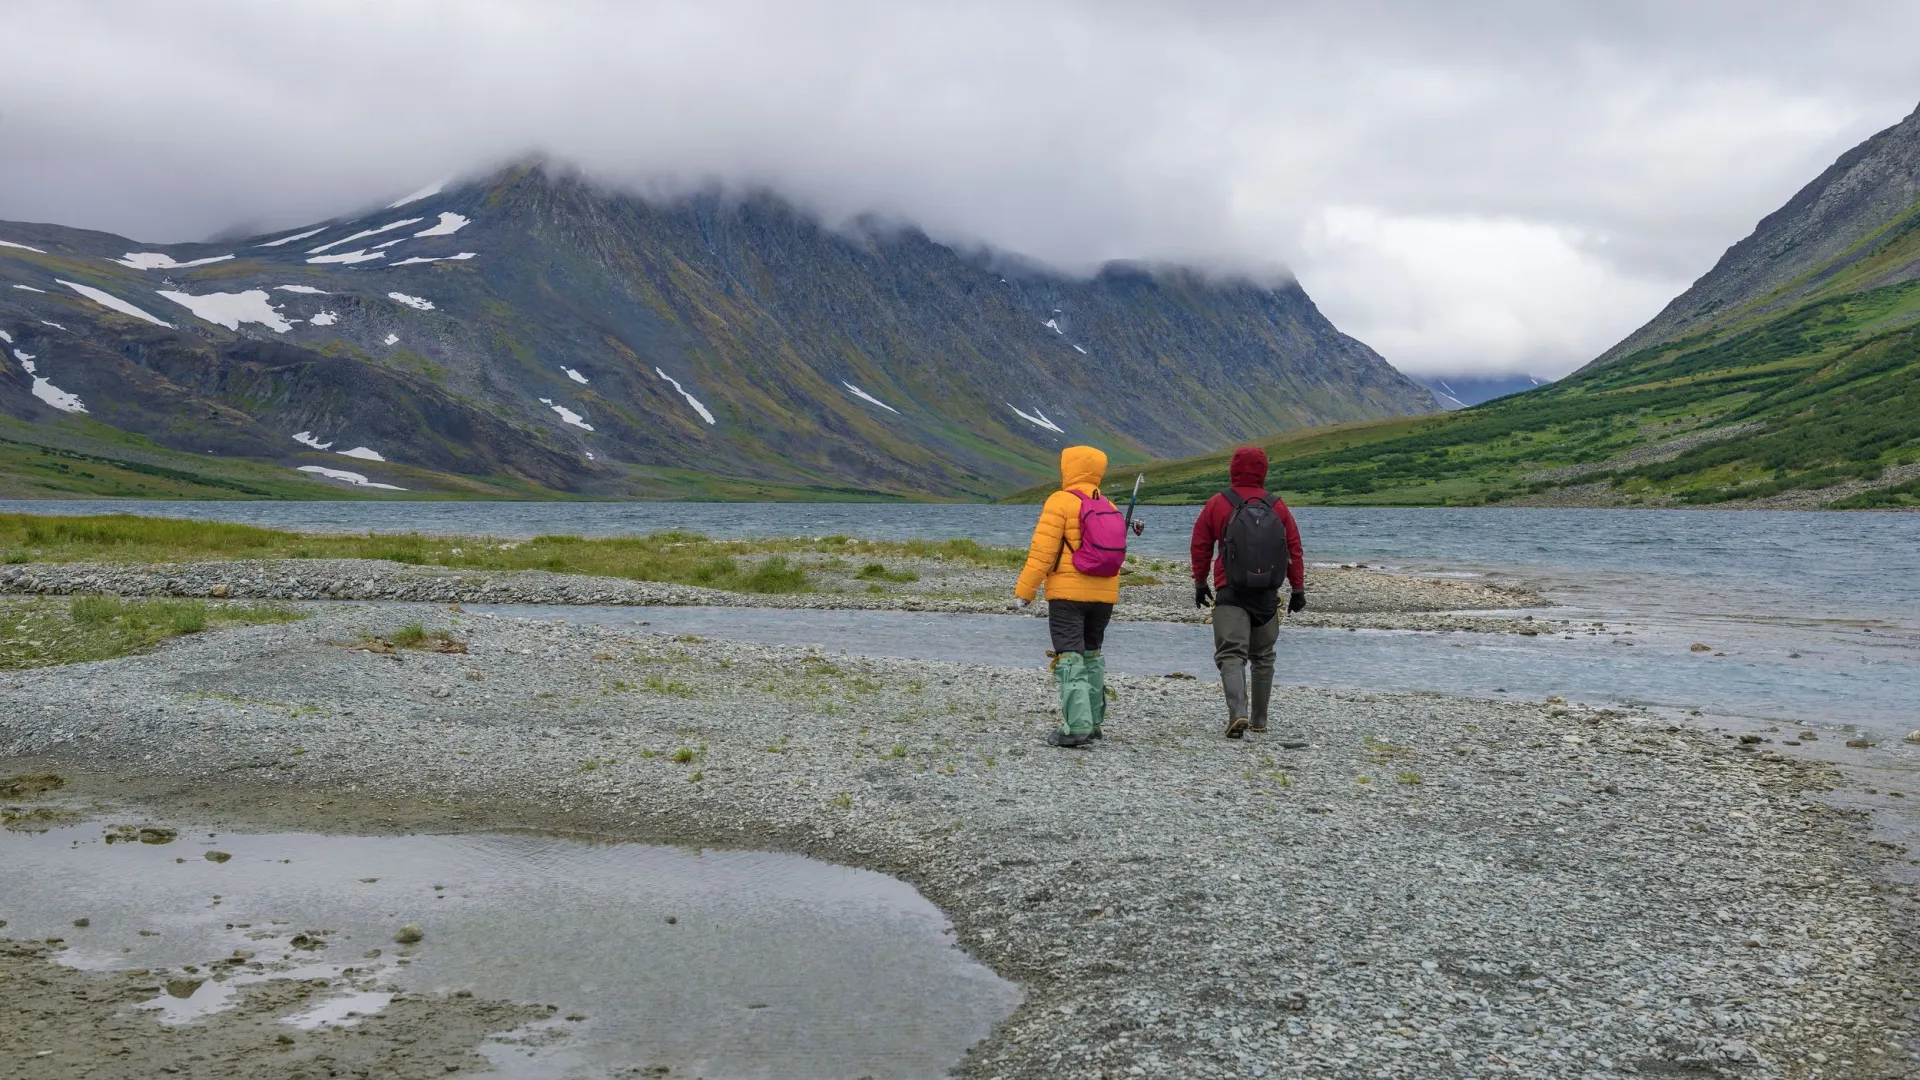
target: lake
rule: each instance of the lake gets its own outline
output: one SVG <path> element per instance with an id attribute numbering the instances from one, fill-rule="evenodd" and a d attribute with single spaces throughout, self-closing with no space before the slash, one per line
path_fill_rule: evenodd
<path id="1" fill-rule="evenodd" d="M 1537 584 L 1567 614 L 1633 630 L 1632 635 L 1565 638 L 1290 630 L 1284 644 L 1283 677 L 1293 682 L 1390 690 L 1431 689 L 1482 696 L 1547 694 L 1797 723 L 1860 726 L 1886 738 L 1920 725 L 1920 514 L 1495 508 L 1303 508 L 1296 511 L 1311 562 L 1355 562 L 1418 573 L 1482 575 Z M 723 537 L 852 535 L 875 539 L 969 537 L 993 546 L 1025 543 L 1035 507 L 968 504 L 283 502 L 134 503 L 130 502 L 0 502 L 3 512 L 88 513 L 125 512 L 232 521 L 303 530 L 420 532 L 521 537 L 547 533 L 605 536 L 678 528 Z M 910 645 L 937 657 L 1019 665 L 1034 661 L 1045 635 L 1033 619 L 684 608 L 641 616 L 628 609 L 569 617 L 627 623 L 643 617 L 663 628 L 773 642 L 822 642 L 847 650 L 894 654 Z M 1112 662 L 1122 670 L 1208 672 L 1203 628 L 1133 625 L 1116 627 Z M 1183 557 L 1196 507 L 1144 507 L 1140 549 L 1159 556 Z M 1725 656 L 1692 652 L 1696 640 Z"/>

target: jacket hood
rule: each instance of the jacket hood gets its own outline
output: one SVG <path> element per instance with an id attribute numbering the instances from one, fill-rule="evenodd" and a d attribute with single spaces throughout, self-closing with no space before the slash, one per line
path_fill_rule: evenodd
<path id="1" fill-rule="evenodd" d="M 1063 487 L 1071 487 L 1075 485 L 1091 485 L 1097 487 L 1103 478 L 1109 461 L 1105 453 L 1091 446 L 1072 446 L 1061 451 L 1060 465 Z"/>
<path id="2" fill-rule="evenodd" d="M 1231 485 L 1237 487 L 1264 488 L 1270 464 L 1265 453 L 1260 448 L 1248 446 L 1237 449 L 1231 459 L 1229 475 Z"/>

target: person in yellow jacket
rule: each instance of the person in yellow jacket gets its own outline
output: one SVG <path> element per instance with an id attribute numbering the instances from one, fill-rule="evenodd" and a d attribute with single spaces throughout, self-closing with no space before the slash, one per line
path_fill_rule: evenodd
<path id="1" fill-rule="evenodd" d="M 1028 556 L 1015 588 L 1018 607 L 1028 607 L 1044 587 L 1054 659 L 1053 671 L 1061 696 L 1062 724 L 1048 739 L 1060 747 L 1080 747 L 1102 736 L 1105 705 L 1104 661 L 1101 652 L 1104 634 L 1119 596 L 1119 577 L 1090 577 L 1075 570 L 1071 555 L 1081 545 L 1080 526 L 1081 500 L 1071 492 L 1095 497 L 1108 464 L 1106 454 L 1090 446 L 1073 446 L 1061 452 L 1062 489 L 1049 496 L 1042 507 L 1030 545 Z"/>

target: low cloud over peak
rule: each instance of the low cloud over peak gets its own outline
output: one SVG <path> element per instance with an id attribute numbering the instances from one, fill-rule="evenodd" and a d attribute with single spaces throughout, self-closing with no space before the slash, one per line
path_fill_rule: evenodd
<path id="1" fill-rule="evenodd" d="M 1272 278 L 1287 266 L 1334 321 L 1409 371 L 1568 371 L 1638 325 L 1845 147 L 1903 115 L 1919 95 L 1906 45 L 1920 29 L 1920 11 L 1874 4 L 1624 3 L 1583 7 L 1510 3 L 1208 3 L 528 2 L 77 4 L 20 0 L 0 10 L 0 38 L 16 44 L 0 72 L 0 218 L 51 220 L 157 241 L 198 239 L 244 221 L 290 226 L 394 199 L 438 177 L 474 171 L 534 146 L 604 182 L 658 195 L 710 183 L 769 188 L 834 221 L 870 215 L 1084 272 L 1121 258 Z"/>

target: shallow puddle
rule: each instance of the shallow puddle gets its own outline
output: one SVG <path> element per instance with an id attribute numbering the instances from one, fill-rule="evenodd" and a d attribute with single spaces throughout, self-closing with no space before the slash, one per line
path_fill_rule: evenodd
<path id="1" fill-rule="evenodd" d="M 61 962 L 86 969 L 149 968 L 164 986 L 149 1007 L 170 1023 L 215 1023 L 243 984 L 276 978 L 327 979 L 327 992 L 280 1018 L 293 1029 L 355 1024 L 401 993 L 470 991 L 478 997 L 555 1006 L 552 1020 L 494 1038 L 479 1050 L 508 1078 L 604 1077 L 666 1065 L 675 1077 L 942 1077 L 1019 1002 L 1018 990 L 955 948 L 946 918 L 908 885 L 885 876 L 784 854 L 685 849 L 501 834 L 379 837 L 219 833 L 178 825 L 178 839 L 164 844 L 104 842 L 113 818 L 36 833 L 0 832 L 0 935 L 18 939 L 64 938 Z M 395 944 L 396 933 L 410 923 L 424 932 L 416 944 Z"/>

